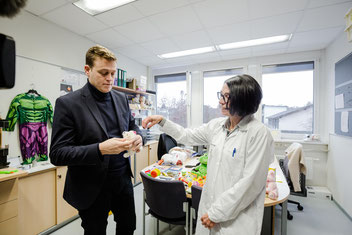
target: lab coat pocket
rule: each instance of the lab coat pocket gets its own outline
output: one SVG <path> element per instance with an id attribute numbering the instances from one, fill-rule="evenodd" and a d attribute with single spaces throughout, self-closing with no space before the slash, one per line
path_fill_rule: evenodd
<path id="1" fill-rule="evenodd" d="M 244 154 L 240 152 L 233 153 L 233 149 L 232 151 L 227 151 L 225 155 L 225 161 L 226 163 L 224 167 L 228 169 L 225 171 L 230 173 L 232 181 L 232 183 L 236 183 L 241 177 L 243 172 L 244 162 Z"/>

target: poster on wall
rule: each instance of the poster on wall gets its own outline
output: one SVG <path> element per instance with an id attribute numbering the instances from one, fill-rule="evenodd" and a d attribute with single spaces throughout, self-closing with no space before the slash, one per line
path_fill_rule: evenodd
<path id="1" fill-rule="evenodd" d="M 86 84 L 87 80 L 87 79 L 86 75 L 82 72 L 74 71 L 75 70 L 62 69 L 62 72 L 60 86 L 60 96 L 62 96 L 77 90 L 81 88 Z"/>

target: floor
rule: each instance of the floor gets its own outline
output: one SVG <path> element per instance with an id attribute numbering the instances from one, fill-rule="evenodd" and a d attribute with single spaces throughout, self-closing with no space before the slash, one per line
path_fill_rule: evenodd
<path id="1" fill-rule="evenodd" d="M 294 235 L 298 234 L 303 235 L 352 235 L 352 222 L 338 207 L 333 201 L 322 199 L 305 198 L 292 196 L 290 199 L 300 201 L 305 210 L 299 212 L 295 205 L 289 204 L 288 208 L 293 216 L 293 220 L 287 222 L 287 235 Z M 135 199 L 137 219 L 137 228 L 135 232 L 136 235 L 143 235 L 142 220 L 142 194 L 143 188 L 142 184 L 140 184 L 134 188 L 135 192 Z M 50 234 L 53 235 L 65 235 L 70 234 L 79 235 L 83 235 L 83 230 L 80 225 L 81 221 L 79 218 L 69 224 Z M 159 235 L 183 235 L 185 232 L 182 226 L 172 226 L 170 232 L 168 224 L 160 223 Z M 154 220 L 149 216 L 146 217 L 146 235 L 154 234 Z M 275 234 L 280 234 L 280 229 L 281 207 L 276 208 Z M 113 220 L 113 216 L 109 216 L 108 222 L 107 235 L 113 235 L 115 230 L 115 224 Z"/>

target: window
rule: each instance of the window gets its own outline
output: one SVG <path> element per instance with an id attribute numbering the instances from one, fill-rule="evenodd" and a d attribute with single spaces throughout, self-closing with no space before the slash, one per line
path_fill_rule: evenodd
<path id="1" fill-rule="evenodd" d="M 232 77 L 244 73 L 242 68 L 237 69 L 220 70 L 214 71 L 208 71 L 203 73 L 204 83 L 204 90 L 203 101 L 204 99 L 203 108 L 203 123 L 206 123 L 215 118 L 222 116 L 218 98 L 217 97 L 217 92 L 221 91 L 225 80 Z"/>
<path id="2" fill-rule="evenodd" d="M 263 96 L 262 105 L 262 122 L 268 126 L 269 128 L 279 130 L 281 133 L 281 138 L 291 139 L 298 138 L 302 138 L 302 134 L 309 134 L 313 133 L 314 120 L 313 115 L 314 106 L 313 99 L 314 62 L 301 62 L 303 63 L 284 64 L 263 66 L 262 83 Z"/>
<path id="3" fill-rule="evenodd" d="M 163 116 L 168 119 L 184 127 L 187 127 L 187 92 L 186 73 L 176 74 L 167 75 L 155 76 L 156 91 L 157 99 L 157 108 L 156 113 Z"/>

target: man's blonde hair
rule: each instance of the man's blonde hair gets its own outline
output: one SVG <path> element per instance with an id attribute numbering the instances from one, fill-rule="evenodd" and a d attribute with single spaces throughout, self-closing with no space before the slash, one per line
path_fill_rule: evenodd
<path id="1" fill-rule="evenodd" d="M 99 45 L 97 45 L 90 48 L 89 49 L 86 54 L 86 65 L 87 65 L 92 68 L 94 66 L 94 62 L 99 56 L 99 58 L 103 58 L 109 61 L 117 61 L 117 59 L 113 53 L 111 51 L 104 47 Z"/>

